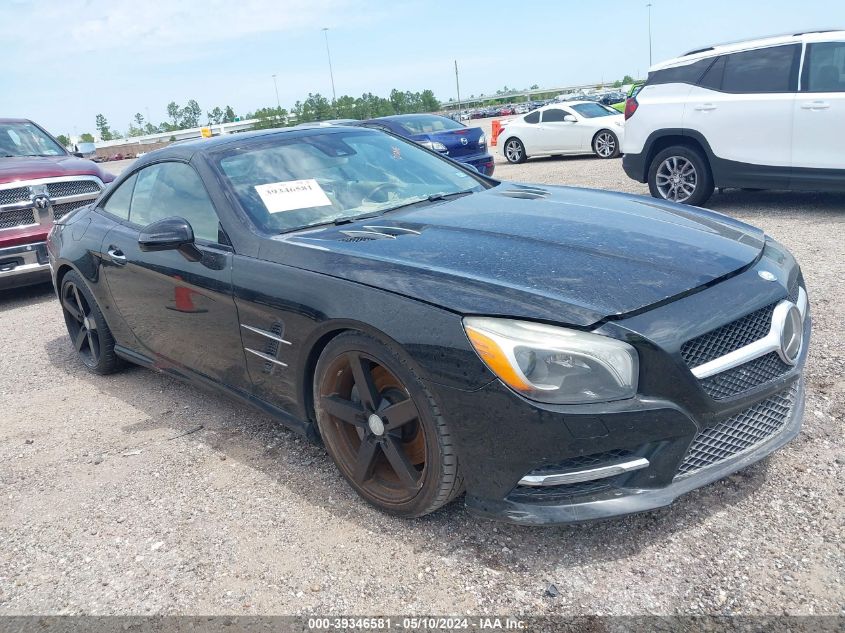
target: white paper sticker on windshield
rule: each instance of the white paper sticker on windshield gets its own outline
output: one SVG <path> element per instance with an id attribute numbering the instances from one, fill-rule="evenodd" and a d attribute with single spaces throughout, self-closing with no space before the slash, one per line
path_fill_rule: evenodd
<path id="1" fill-rule="evenodd" d="M 331 202 L 316 180 L 312 179 L 299 180 L 270 183 L 254 186 L 270 214 L 314 207 L 331 206 Z"/>

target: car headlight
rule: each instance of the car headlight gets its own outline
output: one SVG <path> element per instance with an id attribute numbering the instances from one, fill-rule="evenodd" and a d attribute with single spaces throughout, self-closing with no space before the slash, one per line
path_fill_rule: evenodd
<path id="1" fill-rule="evenodd" d="M 419 144 L 425 147 L 434 151 L 441 152 L 446 152 L 447 150 L 446 146 L 442 143 L 435 141 L 418 141 Z"/>
<path id="2" fill-rule="evenodd" d="M 505 319 L 478 317 L 468 317 L 463 320 L 464 327 L 472 346 L 491 371 L 508 386 L 528 398 L 549 404 L 574 404 L 609 401 L 630 398 L 636 394 L 638 379 L 638 355 L 633 347 L 621 341 L 603 336 L 549 325 Z"/>

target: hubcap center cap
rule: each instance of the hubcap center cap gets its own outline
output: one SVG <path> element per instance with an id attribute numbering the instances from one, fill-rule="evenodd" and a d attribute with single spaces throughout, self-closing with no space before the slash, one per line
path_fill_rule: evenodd
<path id="1" fill-rule="evenodd" d="M 370 430 L 374 435 L 379 436 L 383 435 L 385 428 L 384 423 L 380 417 L 374 413 L 369 416 L 368 421 L 368 425 Z"/>

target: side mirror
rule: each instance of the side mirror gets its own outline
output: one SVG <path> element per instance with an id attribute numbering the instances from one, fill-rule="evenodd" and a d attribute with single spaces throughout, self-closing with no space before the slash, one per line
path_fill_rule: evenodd
<path id="1" fill-rule="evenodd" d="M 574 115 L 568 114 L 564 116 L 564 122 L 568 122 L 573 123 L 577 122 L 577 118 Z"/>
<path id="2" fill-rule="evenodd" d="M 199 261 L 203 256 L 194 243 L 194 234 L 191 226 L 185 219 L 178 217 L 170 217 L 152 223 L 141 230 L 138 241 L 140 250 L 144 252 L 153 252 L 171 250 L 178 250 L 188 261 Z"/>

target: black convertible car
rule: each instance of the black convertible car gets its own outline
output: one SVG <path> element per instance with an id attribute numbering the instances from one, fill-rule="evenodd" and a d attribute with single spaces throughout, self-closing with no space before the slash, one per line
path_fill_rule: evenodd
<path id="1" fill-rule="evenodd" d="M 421 516 L 466 492 L 466 506 L 483 515 L 528 525 L 591 519 L 650 509 L 762 458 L 798 434 L 803 410 L 802 371 L 810 334 L 807 297 L 798 265 L 789 253 L 759 230 L 715 213 L 634 196 L 552 186 L 530 186 L 494 181 L 402 138 L 362 128 L 329 127 L 251 133 L 174 145 L 138 160 L 94 202 L 58 220 L 47 241 L 53 277 L 72 343 L 85 364 L 96 373 L 110 373 L 129 361 L 223 391 L 276 416 L 283 423 L 324 444 L 344 477 L 369 503 L 401 516 Z"/>

